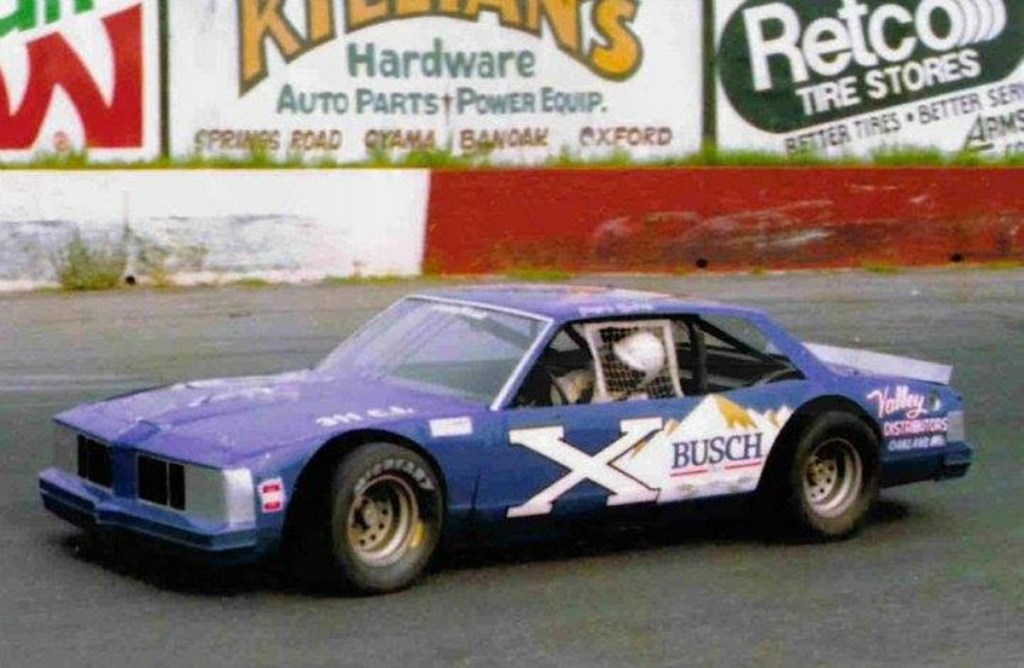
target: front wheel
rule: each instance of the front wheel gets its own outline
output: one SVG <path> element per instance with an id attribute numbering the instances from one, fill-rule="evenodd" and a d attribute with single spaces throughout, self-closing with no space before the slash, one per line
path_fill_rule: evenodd
<path id="1" fill-rule="evenodd" d="M 360 593 L 384 593 L 400 590 L 412 584 L 424 571 L 439 541 L 444 513 L 444 500 L 439 482 L 430 465 L 420 456 L 411 450 L 387 443 L 375 443 L 363 446 L 338 461 L 331 486 L 330 522 L 331 554 L 337 583 Z"/>
<path id="2" fill-rule="evenodd" d="M 877 497 L 879 480 L 878 469 L 878 441 L 873 431 L 858 417 L 842 412 L 829 412 L 820 416 L 802 434 L 787 463 L 782 493 L 785 509 L 801 533 L 824 539 L 836 539 L 850 535 L 860 527 Z"/>

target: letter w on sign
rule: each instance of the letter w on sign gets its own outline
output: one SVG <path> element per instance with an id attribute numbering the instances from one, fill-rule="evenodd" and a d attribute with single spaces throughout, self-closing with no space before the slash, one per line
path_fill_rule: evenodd
<path id="1" fill-rule="evenodd" d="M 592 457 L 564 441 L 564 428 L 560 427 L 514 430 L 510 432 L 510 440 L 512 444 L 526 447 L 567 468 L 569 472 L 560 479 L 534 496 L 524 504 L 509 509 L 507 514 L 510 518 L 550 514 L 555 501 L 583 481 L 590 480 L 612 492 L 608 499 L 608 506 L 655 501 L 660 494 L 609 464 L 635 447 L 664 426 L 660 418 L 649 419 L 627 420 L 620 423 L 623 436 Z"/>
<path id="2" fill-rule="evenodd" d="M 109 38 L 114 70 L 113 94 L 108 104 L 86 65 L 60 33 L 54 33 L 29 43 L 27 47 L 29 78 L 20 108 L 14 110 L 4 75 L 0 71 L 0 149 L 30 149 L 36 142 L 57 89 L 62 89 L 74 106 L 82 122 L 87 148 L 131 148 L 143 146 L 143 67 L 142 4 L 102 19 Z"/>

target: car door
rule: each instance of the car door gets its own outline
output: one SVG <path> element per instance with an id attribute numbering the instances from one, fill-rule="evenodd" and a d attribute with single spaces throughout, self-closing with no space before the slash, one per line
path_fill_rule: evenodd
<path id="1" fill-rule="evenodd" d="M 677 320 L 677 332 L 685 329 L 688 342 L 679 346 L 680 367 L 691 371 L 685 375 L 684 388 L 694 405 L 666 429 L 665 438 L 631 461 L 626 471 L 661 489 L 658 502 L 665 503 L 705 497 L 752 492 L 757 488 L 771 452 L 796 410 L 815 394 L 815 388 L 751 319 L 736 315 L 700 317 L 695 315 Z"/>
<path id="2" fill-rule="evenodd" d="M 673 318 L 665 347 L 672 351 L 669 362 L 677 371 L 678 391 L 642 398 L 605 397 L 604 403 L 509 406 L 489 448 L 489 463 L 481 473 L 477 509 L 491 520 L 593 512 L 604 508 L 640 503 L 670 503 L 711 496 L 755 491 L 771 451 L 793 413 L 814 391 L 800 373 L 747 319 L 727 318 L 714 322 L 694 316 Z M 596 365 L 609 378 L 616 375 L 591 337 L 587 336 Z M 536 383 L 565 369 L 544 372 L 545 358 L 542 354 L 532 375 Z M 586 325 L 594 330 L 632 327 L 634 323 L 611 322 Z M 663 321 L 648 320 L 661 330 Z M 603 390 L 613 396 L 610 385 Z"/>
<path id="3" fill-rule="evenodd" d="M 626 464 L 631 456 L 658 435 L 672 415 L 686 410 L 681 406 L 688 400 L 680 399 L 546 408 L 531 408 L 510 412 L 506 417 L 506 427 L 496 450 L 499 466 L 491 470 L 481 486 L 488 496 L 486 501 L 497 510 L 504 509 L 507 518 L 593 512 L 603 508 L 658 501 L 659 491 L 642 478 L 632 474 Z"/>
<path id="4" fill-rule="evenodd" d="M 496 432 L 487 465 L 481 474 L 477 500 L 478 513 L 489 519 L 509 519 L 594 512 L 603 508 L 657 501 L 659 490 L 626 471 L 627 462 L 664 431 L 666 424 L 676 416 L 687 413 L 694 401 L 681 396 L 677 372 L 647 377 L 644 392 L 629 397 L 613 395 L 622 391 L 611 380 L 616 370 L 602 351 L 613 344 L 596 340 L 604 330 L 610 331 L 615 344 L 636 331 L 656 332 L 662 343 L 665 365 L 675 365 L 670 323 L 664 319 L 640 323 L 613 321 L 569 325 L 575 336 L 560 333 L 526 376 L 518 400 L 504 411 L 504 428 Z M 556 383 L 584 372 L 588 365 L 593 371 L 595 386 L 583 400 L 567 389 L 568 396 L 556 397 Z"/>

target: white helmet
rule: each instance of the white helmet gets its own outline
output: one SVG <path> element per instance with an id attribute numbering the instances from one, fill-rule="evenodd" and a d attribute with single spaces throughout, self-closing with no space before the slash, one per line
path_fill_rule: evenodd
<path id="1" fill-rule="evenodd" d="M 644 375 L 640 385 L 648 383 L 662 371 L 666 362 L 666 354 L 663 344 L 657 336 L 648 331 L 638 331 L 622 339 L 613 345 L 613 350 L 617 358 L 629 368 Z"/>

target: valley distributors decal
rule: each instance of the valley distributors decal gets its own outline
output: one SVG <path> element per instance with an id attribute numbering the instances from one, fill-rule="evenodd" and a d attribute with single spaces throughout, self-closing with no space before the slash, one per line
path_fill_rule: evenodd
<path id="1" fill-rule="evenodd" d="M 1015 132 L 1023 104 L 1021 66 L 1024 49 L 1024 4 L 1013 0 L 751 0 L 733 3 L 720 32 L 718 56 L 722 86 L 731 108 L 750 128 L 783 137 L 786 151 L 856 151 L 859 145 L 890 143 L 938 146 L 947 150 L 995 150 L 997 139 Z M 999 147 L 1009 152 L 1017 145 L 1011 140 Z M 955 142 L 948 136 L 955 125 Z M 936 143 L 935 135 L 947 135 Z"/>
<path id="2" fill-rule="evenodd" d="M 533 163 L 558 154 L 610 154 L 619 149 L 640 155 L 682 154 L 699 146 L 701 30 L 699 2 L 655 6 L 633 0 L 238 0 L 233 3 L 174 3 L 170 7 L 176 112 L 171 125 L 175 153 L 236 154 L 257 151 L 279 156 L 362 160 L 372 155 L 434 149 Z M 223 39 L 231 32 L 236 36 L 234 46 Z"/>
<path id="3" fill-rule="evenodd" d="M 61 153 L 74 150 L 88 150 L 94 159 L 114 158 L 121 159 L 152 157 L 158 152 L 158 115 L 157 4 L 155 0 L 111 1 L 96 0 L 11 0 L 0 4 L 0 155 L 8 159 L 24 159 L 39 153 Z"/>

